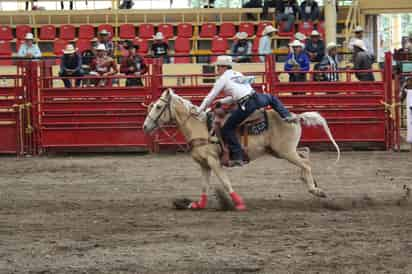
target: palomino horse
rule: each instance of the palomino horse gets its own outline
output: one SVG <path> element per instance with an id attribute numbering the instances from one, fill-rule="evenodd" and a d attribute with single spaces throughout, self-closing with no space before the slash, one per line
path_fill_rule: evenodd
<path id="1" fill-rule="evenodd" d="M 175 122 L 177 126 L 184 136 L 187 142 L 191 147 L 191 156 L 200 166 L 204 180 L 201 197 L 198 202 L 192 202 L 188 207 L 199 209 L 205 208 L 207 203 L 207 192 L 209 187 L 211 171 L 215 173 L 225 188 L 229 193 L 237 210 L 244 210 L 246 207 L 241 196 L 234 191 L 228 176 L 222 167 L 220 160 L 221 148 L 219 144 L 209 142 L 209 134 L 204 113 L 200 114 L 197 111 L 197 107 L 187 100 L 177 95 L 170 88 L 162 93 L 160 98 L 149 106 L 148 113 L 144 123 L 143 128 L 146 133 L 150 133 L 167 123 L 171 122 Z M 268 129 L 260 135 L 253 136 L 249 136 L 248 149 L 248 154 L 251 161 L 265 154 L 269 154 L 286 160 L 302 169 L 302 178 L 306 183 L 311 194 L 320 197 L 326 197 L 324 191 L 317 186 L 312 175 L 309 158 L 297 152 L 297 146 L 301 137 L 301 123 L 308 126 L 322 126 L 336 149 L 338 154 L 336 162 L 338 162 L 340 157 L 340 150 L 334 139 L 324 118 L 318 112 L 306 112 L 298 115 L 298 123 L 288 123 L 283 121 L 275 111 L 268 111 Z"/>

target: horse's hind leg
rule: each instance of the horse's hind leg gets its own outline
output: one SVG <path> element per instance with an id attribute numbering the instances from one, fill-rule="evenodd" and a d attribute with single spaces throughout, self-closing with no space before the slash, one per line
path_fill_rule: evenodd
<path id="1" fill-rule="evenodd" d="M 207 204 L 207 198 L 208 200 L 207 193 L 208 195 L 208 190 L 210 187 L 210 183 L 211 169 L 208 167 L 201 166 L 202 177 L 203 177 L 202 193 L 199 201 L 197 203 L 196 201 L 191 203 L 189 207 L 193 209 L 202 209 L 206 208 Z"/>
<path id="2" fill-rule="evenodd" d="M 317 186 L 313 178 L 309 160 L 306 158 L 301 157 L 296 151 L 294 151 L 281 155 L 282 157 L 292 163 L 301 168 L 302 172 L 302 176 L 308 187 L 310 193 L 316 196 L 321 197 L 326 197 L 326 195 L 323 191 L 323 190 L 318 187 Z"/>

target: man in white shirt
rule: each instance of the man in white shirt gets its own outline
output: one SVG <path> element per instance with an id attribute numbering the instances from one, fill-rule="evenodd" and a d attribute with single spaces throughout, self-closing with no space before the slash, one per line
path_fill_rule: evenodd
<path id="1" fill-rule="evenodd" d="M 274 33 L 276 33 L 277 29 L 270 25 L 269 25 L 265 27 L 262 33 L 262 37 L 260 39 L 259 43 L 259 47 L 258 52 L 260 56 L 259 57 L 261 61 L 261 62 L 265 62 L 265 55 L 269 55 L 272 54 L 271 39 Z"/>
<path id="2" fill-rule="evenodd" d="M 255 77 L 245 77 L 242 73 L 232 70 L 232 58 L 229 56 L 219 56 L 216 61 L 217 73 L 221 76 L 215 83 L 212 89 L 203 101 L 199 109 L 200 112 L 205 110 L 222 91 L 227 96 L 219 101 L 221 104 L 237 103 L 238 107 L 232 112 L 222 128 L 221 132 L 225 141 L 228 145 L 231 152 L 232 165 L 236 166 L 240 166 L 244 164 L 242 147 L 240 145 L 235 131 L 237 126 L 256 110 L 270 105 L 280 116 L 285 122 L 297 122 L 296 116 L 291 114 L 283 105 L 278 98 L 270 94 L 256 93 L 251 85 Z"/>
<path id="3" fill-rule="evenodd" d="M 27 33 L 25 36 L 25 41 L 20 47 L 17 54 L 19 57 L 34 58 L 40 58 L 42 55 L 40 50 L 37 44 L 34 43 L 34 37 L 32 33 Z"/>

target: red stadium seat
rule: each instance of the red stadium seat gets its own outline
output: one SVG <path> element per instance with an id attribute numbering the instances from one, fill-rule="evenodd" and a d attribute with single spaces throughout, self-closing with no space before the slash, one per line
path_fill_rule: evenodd
<path id="1" fill-rule="evenodd" d="M 80 25 L 79 28 L 78 39 L 86 39 L 90 40 L 94 38 L 95 37 L 95 33 L 94 26 L 90 25 Z"/>
<path id="2" fill-rule="evenodd" d="M 265 27 L 269 25 L 273 25 L 272 24 L 271 22 L 260 22 L 258 25 L 257 29 L 256 36 L 261 37 L 262 35 L 262 33 Z"/>
<path id="3" fill-rule="evenodd" d="M 148 53 L 149 49 L 148 43 L 147 40 L 141 39 L 135 39 L 134 41 L 133 39 L 133 44 L 139 46 L 139 49 L 136 51 L 140 54 L 145 55 Z"/>
<path id="4" fill-rule="evenodd" d="M 114 35 L 114 30 L 112 25 L 108 24 L 103 24 L 98 26 L 98 33 L 103 30 L 105 30 L 109 32 L 109 38 L 111 39 Z"/>
<path id="5" fill-rule="evenodd" d="M 292 30 L 288 32 L 284 31 L 285 27 L 286 21 L 281 21 L 279 22 L 278 31 L 278 35 L 281 36 L 290 36 L 290 37 L 294 36 L 295 32 L 295 28 L 293 24 L 291 29 Z"/>
<path id="6" fill-rule="evenodd" d="M 56 37 L 56 27 L 53 25 L 43 25 L 42 27 L 41 25 L 39 39 L 42 40 L 54 40 Z"/>
<path id="7" fill-rule="evenodd" d="M 175 54 L 174 62 L 177 63 L 190 63 L 191 58 L 188 56 L 183 56 L 177 57 L 176 55 L 189 55 L 191 50 L 191 48 L 190 39 L 188 38 L 177 37 L 175 41 Z"/>
<path id="8" fill-rule="evenodd" d="M 0 41 L 0 57 L 11 57 L 12 55 L 12 50 L 11 46 L 10 41 Z M 0 60 L 0 65 L 12 65 L 13 63 L 14 62 L 10 59 L 11 60 Z"/>
<path id="9" fill-rule="evenodd" d="M 314 24 L 311 22 L 300 22 L 298 25 L 298 32 L 302 33 L 303 34 L 308 37 L 314 29 Z"/>
<path id="10" fill-rule="evenodd" d="M 26 25 L 17 25 L 16 28 L 16 36 L 17 40 L 24 40 L 26 34 L 32 32 L 32 28 L 30 26 Z"/>
<path id="11" fill-rule="evenodd" d="M 229 38 L 233 37 L 236 33 L 236 29 L 234 24 L 232 23 L 222 23 L 220 26 L 220 30 L 219 35 L 220 37 Z"/>
<path id="12" fill-rule="evenodd" d="M 169 39 L 174 37 L 174 30 L 173 25 L 169 24 L 161 24 L 159 25 L 158 26 L 158 32 L 162 32 L 165 38 L 165 39 Z"/>
<path id="13" fill-rule="evenodd" d="M 191 24 L 187 23 L 182 23 L 177 26 L 177 35 L 178 37 L 191 38 L 193 35 L 193 26 Z"/>
<path id="14" fill-rule="evenodd" d="M 18 51 L 20 48 L 20 47 L 24 42 L 24 40 L 16 40 L 16 45 L 15 46 L 17 53 Z"/>
<path id="15" fill-rule="evenodd" d="M 76 42 L 76 48 L 78 49 L 79 53 L 82 53 L 83 51 L 91 49 L 92 47 L 91 41 L 87 39 L 78 39 Z"/>
<path id="16" fill-rule="evenodd" d="M 58 39 L 54 41 L 54 49 L 53 51 L 56 56 L 60 56 L 63 55 L 63 50 L 68 43 L 68 40 Z"/>
<path id="17" fill-rule="evenodd" d="M 6 41 L 12 40 L 14 39 L 13 35 L 12 30 L 9 26 L 1 26 L 0 29 L 0 40 L 8 40 Z"/>
<path id="18" fill-rule="evenodd" d="M 202 38 L 212 38 L 216 35 L 217 29 L 216 25 L 213 23 L 204 23 L 203 25 L 202 23 L 200 34 L 199 36 Z"/>
<path id="19" fill-rule="evenodd" d="M 136 36 L 136 30 L 134 25 L 132 24 L 121 24 L 119 28 L 119 35 L 120 39 L 134 39 Z"/>
<path id="20" fill-rule="evenodd" d="M 212 44 L 211 48 L 212 54 L 217 55 L 227 54 L 226 53 L 228 46 L 227 39 L 225 38 L 220 37 L 216 37 L 212 40 Z M 217 56 L 212 56 L 211 61 L 213 62 L 216 60 Z"/>
<path id="21" fill-rule="evenodd" d="M 60 31 L 59 38 L 65 40 L 74 40 L 76 36 L 75 29 L 76 28 L 72 25 L 61 25 L 60 27 Z"/>
<path id="22" fill-rule="evenodd" d="M 239 32 L 245 32 L 247 33 L 249 37 L 254 35 L 255 34 L 254 29 L 255 27 L 253 23 L 249 23 L 245 22 L 246 23 L 241 23 L 239 26 Z"/>
<path id="23" fill-rule="evenodd" d="M 139 27 L 139 35 L 138 37 L 142 39 L 152 39 L 154 34 L 154 26 L 151 24 L 141 24 Z"/>

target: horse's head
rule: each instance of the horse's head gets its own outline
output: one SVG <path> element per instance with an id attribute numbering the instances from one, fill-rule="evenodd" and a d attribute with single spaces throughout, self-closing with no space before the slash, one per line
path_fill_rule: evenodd
<path id="1" fill-rule="evenodd" d="M 166 123 L 170 122 L 172 119 L 172 112 L 171 108 L 172 94 L 173 90 L 168 89 L 163 92 L 161 96 L 157 101 L 150 104 L 148 108 L 148 114 L 145 120 L 143 125 L 143 129 L 146 133 L 150 133 L 159 128 Z"/>

